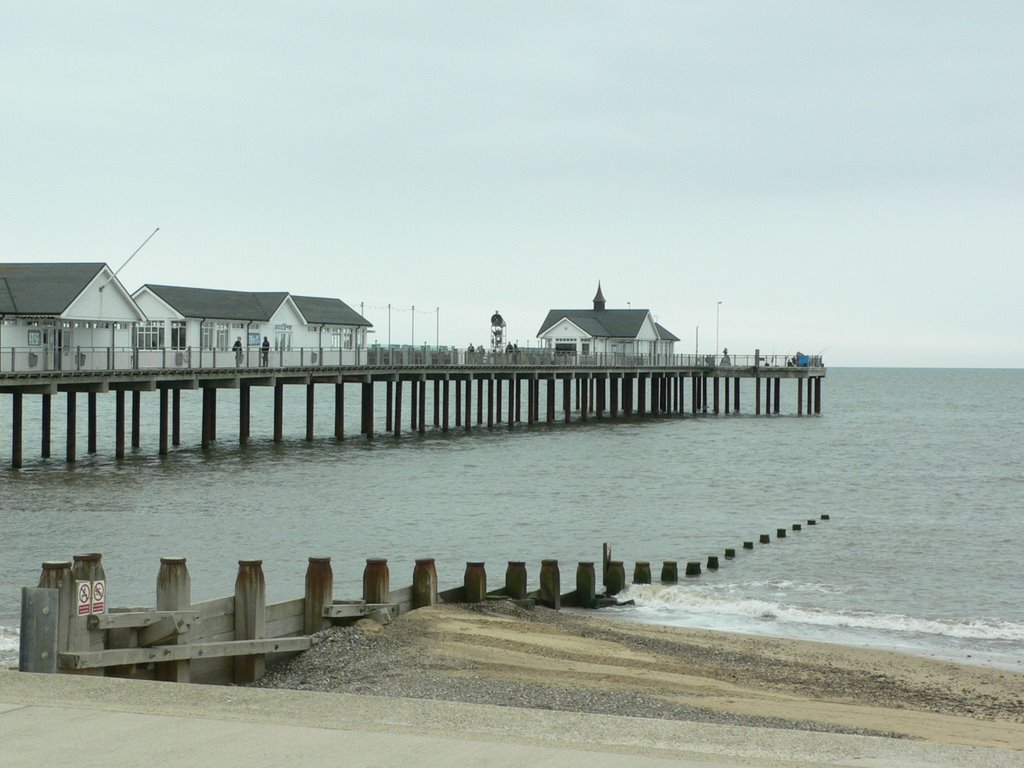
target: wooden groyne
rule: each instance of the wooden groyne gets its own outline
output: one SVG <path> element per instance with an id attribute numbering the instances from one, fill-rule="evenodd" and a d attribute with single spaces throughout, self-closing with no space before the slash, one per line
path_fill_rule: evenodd
<path id="1" fill-rule="evenodd" d="M 441 603 L 476 603 L 494 599 L 511 600 L 526 607 L 538 604 L 557 610 L 566 607 L 593 608 L 616 604 L 616 596 L 627 587 L 624 562 L 614 559 L 607 543 L 602 554 L 600 587 L 595 562 L 577 562 L 574 588 L 563 593 L 561 567 L 556 559 L 541 560 L 538 589 L 529 592 L 526 561 L 508 561 L 502 584 L 489 586 L 485 562 L 467 561 L 461 584 L 441 591 L 434 559 L 416 559 L 409 586 L 392 590 L 388 560 L 370 557 L 364 566 L 362 596 L 354 599 L 335 599 L 331 558 L 323 556 L 309 557 L 302 597 L 268 604 L 262 560 L 239 560 L 233 594 L 193 604 L 191 597 L 191 579 L 185 557 L 164 557 L 159 564 L 154 607 L 110 608 L 107 604 L 108 582 L 100 553 L 77 555 L 70 561 L 44 561 L 38 586 L 22 588 L 20 671 L 91 674 L 180 682 L 243 683 L 261 679 L 268 665 L 310 648 L 312 635 L 331 626 L 367 617 L 386 623 L 408 611 Z M 700 576 L 703 564 L 709 571 L 719 569 L 717 553 L 702 561 L 687 561 L 684 578 Z M 649 584 L 652 580 L 650 561 L 635 562 L 632 583 Z M 670 584 L 679 582 L 677 560 L 662 563 L 661 583 Z M 726 548 L 725 559 L 735 559 L 736 549 Z M 786 529 L 779 528 L 775 538 L 785 538 Z"/>
<path id="2" fill-rule="evenodd" d="M 384 435 L 426 433 L 429 424 L 441 431 L 478 429 L 633 416 L 657 417 L 749 412 L 755 415 L 780 415 L 783 382 L 794 382 L 796 415 L 822 413 L 821 384 L 827 370 L 815 359 L 801 367 L 784 358 L 766 358 L 758 352 L 751 356 L 735 356 L 726 363 L 712 356 L 679 355 L 653 356 L 598 355 L 589 357 L 533 353 L 408 357 L 395 361 L 393 356 L 367 354 L 357 365 L 323 366 L 323 355 L 312 365 L 300 354 L 298 366 L 177 367 L 0 373 L 0 392 L 11 395 L 10 467 L 21 468 L 24 460 L 23 417 L 26 396 L 40 398 L 40 458 L 51 458 L 52 397 L 66 397 L 64 461 L 72 464 L 77 458 L 78 394 L 86 395 L 87 453 L 98 453 L 98 396 L 113 393 L 113 453 L 116 460 L 125 458 L 127 437 L 133 450 L 141 447 L 142 394 L 156 393 L 158 402 L 158 453 L 163 456 L 181 443 L 181 393 L 202 392 L 200 444 L 204 450 L 217 441 L 218 392 L 223 389 L 238 390 L 238 441 L 243 447 L 249 443 L 252 387 L 273 389 L 273 441 L 283 442 L 285 388 L 303 387 L 305 394 L 305 440 L 315 440 L 315 387 L 333 386 L 334 408 L 331 433 L 336 440 L 344 439 L 346 386 L 359 388 L 359 433 L 369 439 L 380 433 L 375 413 L 378 385 L 384 386 Z M 741 400 L 741 384 L 745 380 L 753 387 L 753 402 Z M 126 430 L 130 394 L 130 431 Z"/>

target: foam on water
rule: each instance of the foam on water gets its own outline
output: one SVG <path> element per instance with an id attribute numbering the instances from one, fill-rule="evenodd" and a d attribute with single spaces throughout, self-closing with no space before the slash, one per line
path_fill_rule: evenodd
<path id="1" fill-rule="evenodd" d="M 747 596 L 768 586 L 765 582 L 718 585 L 632 585 L 617 597 L 622 601 L 633 601 L 634 605 L 614 609 L 621 618 L 648 623 L 765 635 L 899 650 L 921 655 L 1020 670 L 1024 664 L 1024 624 L 1007 620 L 924 618 L 897 614 L 798 604 L 799 593 L 827 593 L 837 591 L 826 585 L 777 581 L 770 584 L 795 594 L 794 600 L 768 599 Z"/>

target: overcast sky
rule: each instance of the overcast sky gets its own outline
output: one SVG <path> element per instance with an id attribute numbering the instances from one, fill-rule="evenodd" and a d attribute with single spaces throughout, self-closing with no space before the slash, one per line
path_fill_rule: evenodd
<path id="1" fill-rule="evenodd" d="M 1024 366 L 1024 44 L 1024 2 L 1007 2 L 466 2 L 24 3 L 7 1 L 0 13 L 0 261 L 104 261 L 116 269 L 157 225 L 161 230 L 119 275 L 129 291 L 146 282 L 340 297 L 375 323 L 377 342 L 391 341 L 409 343 L 415 304 L 415 342 L 454 344 L 486 344 L 491 313 L 501 310 L 513 342 L 530 345 L 548 308 L 590 307 L 599 279 L 609 307 L 647 308 L 682 340 L 678 352 L 727 346 L 731 352 L 824 353 L 826 365 Z"/>

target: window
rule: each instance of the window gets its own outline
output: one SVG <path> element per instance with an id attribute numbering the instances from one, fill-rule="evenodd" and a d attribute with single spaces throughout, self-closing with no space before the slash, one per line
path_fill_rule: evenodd
<path id="1" fill-rule="evenodd" d="M 209 324 L 204 323 L 202 324 L 201 339 L 201 347 L 205 349 L 209 349 L 213 347 L 213 326 Z"/>
<path id="2" fill-rule="evenodd" d="M 229 339 L 229 327 L 227 323 L 221 322 L 216 323 L 216 342 L 217 348 L 225 349 L 231 346 Z"/>
<path id="3" fill-rule="evenodd" d="M 331 328 L 331 348 L 340 349 L 342 345 L 342 330 L 339 328 Z"/>
<path id="4" fill-rule="evenodd" d="M 187 347 L 186 338 L 186 323 L 183 321 L 170 321 L 170 336 L 172 349 L 184 349 Z"/>
<path id="5" fill-rule="evenodd" d="M 137 323 L 133 331 L 133 342 L 134 346 L 140 349 L 161 349 L 164 345 L 164 323 L 159 321 Z"/>
<path id="6" fill-rule="evenodd" d="M 275 349 L 281 349 L 290 350 L 292 342 L 292 328 L 291 324 L 277 323 L 274 328 L 275 338 Z"/>
<path id="7" fill-rule="evenodd" d="M 349 327 L 343 329 L 343 349 L 352 349 L 354 345 L 354 329 Z"/>

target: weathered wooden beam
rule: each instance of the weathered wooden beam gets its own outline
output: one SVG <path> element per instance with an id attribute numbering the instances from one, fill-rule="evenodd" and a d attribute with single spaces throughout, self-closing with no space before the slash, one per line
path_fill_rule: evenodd
<path id="1" fill-rule="evenodd" d="M 201 615 L 197 612 L 192 610 L 180 611 L 155 611 L 146 611 L 117 612 L 104 614 L 96 614 L 88 616 L 87 625 L 90 630 L 102 630 L 132 628 L 146 628 L 167 620 L 187 626 L 201 621 Z"/>
<path id="2" fill-rule="evenodd" d="M 395 603 L 365 603 L 361 601 L 336 603 L 323 607 L 323 617 L 331 619 L 348 618 L 356 618 L 370 615 L 385 610 L 396 613 L 399 605 Z"/>
<path id="3" fill-rule="evenodd" d="M 192 659 L 235 657 L 275 653 L 298 652 L 308 650 L 312 645 L 308 636 L 285 638 L 226 641 L 180 645 L 160 645 L 151 647 L 83 652 L 61 653 L 58 658 L 60 668 L 78 670 L 133 664 L 141 664 Z"/>

